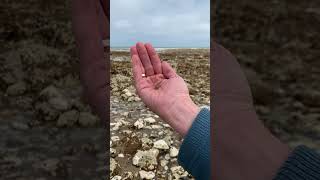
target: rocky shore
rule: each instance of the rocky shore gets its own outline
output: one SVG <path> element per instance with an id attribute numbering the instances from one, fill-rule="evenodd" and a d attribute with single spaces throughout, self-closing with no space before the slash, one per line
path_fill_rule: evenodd
<path id="1" fill-rule="evenodd" d="M 0 127 L 1 131 L 0 142 L 0 173 L 1 179 L 12 179 L 19 180 L 23 179 L 42 180 L 69 179 L 106 179 L 107 163 L 109 158 L 106 154 L 106 131 L 102 128 L 96 115 L 91 112 L 90 108 L 84 100 L 79 79 L 78 63 L 79 63 L 70 23 L 69 4 L 64 1 L 57 1 L 53 4 L 37 0 L 26 1 L 13 1 L 0 3 L 1 10 L 1 17 L 0 62 Z"/>
<path id="2" fill-rule="evenodd" d="M 303 144 L 320 151 L 320 67 L 319 54 L 320 26 L 318 22 L 320 18 L 319 9 L 320 5 L 319 1 L 314 0 L 308 1 L 292 1 L 288 0 L 280 1 L 260 1 L 250 0 L 238 1 L 226 0 L 220 5 L 219 14 L 219 20 L 216 26 L 219 32 L 221 43 L 236 56 L 248 78 L 253 95 L 255 104 L 259 117 L 272 132 L 284 142 L 289 144 L 292 147 Z"/>
<path id="3" fill-rule="evenodd" d="M 159 117 L 149 110 L 135 93 L 132 81 L 130 58 L 129 52 L 123 52 L 113 51 L 111 57 L 112 62 L 111 75 L 111 132 L 110 149 L 111 155 L 110 164 L 111 178 L 115 180 L 118 179 L 194 179 L 182 167 L 178 165 L 177 158 L 180 145 L 183 139 L 167 124 L 162 121 Z M 173 49 L 159 52 L 161 59 L 168 61 L 176 70 L 181 77 L 183 77 L 188 84 L 192 99 L 200 106 L 205 105 L 209 105 L 210 101 L 209 96 L 210 91 L 209 66 L 209 49 Z"/>

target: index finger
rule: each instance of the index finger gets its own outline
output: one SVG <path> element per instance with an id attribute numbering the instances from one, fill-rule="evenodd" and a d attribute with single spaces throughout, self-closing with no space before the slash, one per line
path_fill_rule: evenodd
<path id="1" fill-rule="evenodd" d="M 134 82 L 134 85 L 137 90 L 139 96 L 139 94 L 141 89 L 146 86 L 145 82 L 145 78 L 142 77 L 142 69 L 140 63 L 141 63 L 139 57 L 137 55 L 133 55 L 132 58 L 132 70 Z"/>
<path id="2" fill-rule="evenodd" d="M 162 72 L 161 61 L 157 53 L 153 47 L 150 43 L 146 43 L 145 46 L 149 55 L 151 63 L 152 63 L 153 68 L 155 72 L 155 74 L 161 74 Z"/>
<path id="3" fill-rule="evenodd" d="M 142 74 L 145 74 L 145 71 L 143 66 L 139 57 L 138 52 L 135 46 L 132 46 L 130 49 L 131 54 L 131 58 L 133 58 L 134 55 L 138 56 L 137 59 L 138 57 L 138 62 L 137 63 L 139 64 L 141 71 Z"/>
<path id="4" fill-rule="evenodd" d="M 139 42 L 136 45 L 137 51 L 139 55 L 139 57 L 145 70 L 147 76 L 155 75 L 154 74 L 154 70 L 152 65 L 147 51 L 146 48 L 143 43 Z"/>

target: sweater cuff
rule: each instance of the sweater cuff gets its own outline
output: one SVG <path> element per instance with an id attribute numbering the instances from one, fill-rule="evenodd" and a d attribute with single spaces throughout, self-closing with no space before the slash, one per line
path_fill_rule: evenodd
<path id="1" fill-rule="evenodd" d="M 210 178 L 210 120 L 210 110 L 207 108 L 202 108 L 198 114 L 184 139 L 184 140 L 180 148 L 178 157 L 178 161 L 180 165 L 197 179 L 205 180 Z"/>
<path id="2" fill-rule="evenodd" d="M 274 179 L 275 180 L 319 180 L 320 178 L 320 155 L 314 151 L 305 146 L 297 146 L 293 151 L 287 160 L 279 170 L 278 173 Z"/>

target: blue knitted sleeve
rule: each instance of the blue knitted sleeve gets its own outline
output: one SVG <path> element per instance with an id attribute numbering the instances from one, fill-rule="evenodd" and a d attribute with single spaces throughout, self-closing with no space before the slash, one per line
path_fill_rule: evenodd
<path id="1" fill-rule="evenodd" d="M 274 180 L 320 180 L 320 154 L 319 154 L 315 151 L 305 146 L 302 145 L 295 148 L 281 168 L 279 170 Z"/>
<path id="2" fill-rule="evenodd" d="M 186 170 L 191 174 L 198 180 L 210 180 L 210 110 L 206 108 L 202 108 L 195 119 L 192 125 L 184 139 L 179 151 L 178 160 L 179 164 Z"/>

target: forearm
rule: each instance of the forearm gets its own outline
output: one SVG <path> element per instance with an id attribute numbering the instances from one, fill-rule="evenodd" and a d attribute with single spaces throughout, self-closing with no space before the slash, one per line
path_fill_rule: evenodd
<path id="1" fill-rule="evenodd" d="M 84 89 L 86 98 L 93 109 L 100 117 L 104 123 L 107 119 L 107 85 L 108 87 L 106 60 L 104 59 L 101 29 L 100 28 L 98 20 L 99 20 L 98 15 L 96 12 L 98 6 L 97 1 L 73 0 L 72 3 L 72 24 L 74 32 L 80 58 L 80 76 Z"/>

